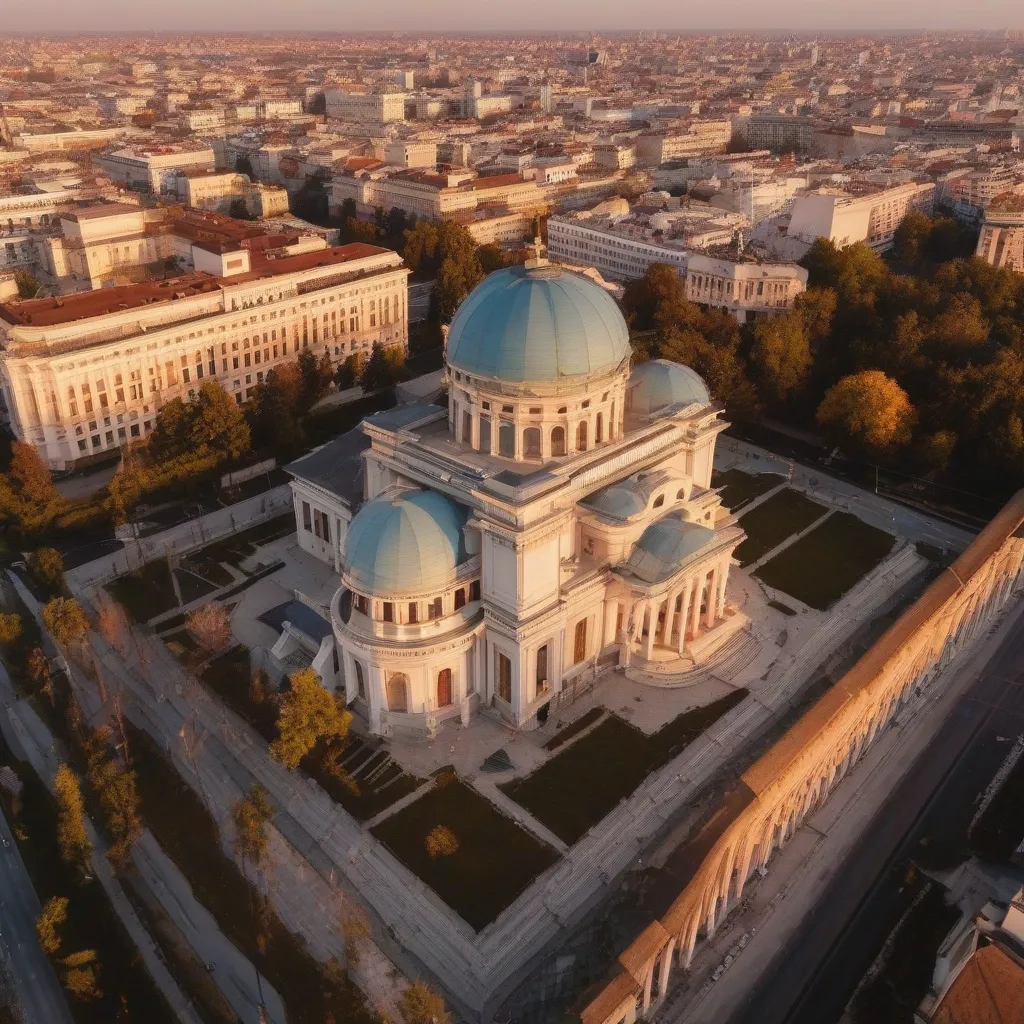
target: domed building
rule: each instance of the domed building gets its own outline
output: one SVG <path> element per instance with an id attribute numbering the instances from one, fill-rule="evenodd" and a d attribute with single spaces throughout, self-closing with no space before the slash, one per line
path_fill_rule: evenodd
<path id="1" fill-rule="evenodd" d="M 744 535 L 710 486 L 715 440 L 726 425 L 701 378 L 690 369 L 660 359 L 632 368 L 627 324 L 612 297 L 590 279 L 538 259 L 490 274 L 467 298 L 452 320 L 445 344 L 448 408 L 422 403 L 403 405 L 365 419 L 360 500 L 331 504 L 332 486 L 296 479 L 296 514 L 316 525 L 323 556 L 335 559 L 342 580 L 331 607 L 336 673 L 334 681 L 374 733 L 432 737 L 443 720 L 486 712 L 517 728 L 531 728 L 590 686 L 601 669 L 617 665 L 668 681 L 701 659 L 743 619 L 727 607 L 726 590 L 733 551 Z"/>

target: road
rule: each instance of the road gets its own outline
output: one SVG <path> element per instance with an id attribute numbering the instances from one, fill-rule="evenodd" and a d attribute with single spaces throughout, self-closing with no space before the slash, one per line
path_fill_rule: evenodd
<path id="1" fill-rule="evenodd" d="M 73 1019 L 64 998 L 63 991 L 54 970 L 39 946 L 35 932 L 35 921 L 41 910 L 41 906 L 4 814 L 0 813 L 0 949 L 12 976 L 19 996 L 25 1022 L 44 1022 L 56 1024 L 73 1024 Z"/>
<path id="2" fill-rule="evenodd" d="M 434 285 L 434 281 L 409 284 L 408 293 L 408 318 L 410 322 L 414 322 L 426 319 L 429 308 L 430 295 Z"/>
<path id="3" fill-rule="evenodd" d="M 838 1020 L 856 985 L 873 960 L 906 905 L 900 894 L 902 864 L 919 849 L 922 836 L 945 843 L 963 835 L 973 815 L 977 794 L 983 790 L 1009 749 L 1005 739 L 1024 730 L 1024 629 L 1012 629 L 955 705 L 934 739 L 869 826 L 792 940 L 781 948 L 761 985 L 754 988 L 744 1007 L 731 1018 L 732 1024 L 826 1024 Z"/>

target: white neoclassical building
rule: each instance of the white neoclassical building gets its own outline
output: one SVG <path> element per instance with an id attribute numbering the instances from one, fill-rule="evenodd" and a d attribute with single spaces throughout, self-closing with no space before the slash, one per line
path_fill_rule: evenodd
<path id="1" fill-rule="evenodd" d="M 684 366 L 658 360 L 632 369 L 627 327 L 612 297 L 589 279 L 538 259 L 492 274 L 469 295 L 452 322 L 447 342 L 448 408 L 420 403 L 397 407 L 364 420 L 363 501 L 354 515 L 343 480 L 334 489 L 297 462 L 294 482 L 297 524 L 305 548 L 340 566 L 341 584 L 330 607 L 341 686 L 376 734 L 431 735 L 443 719 L 487 710 L 515 727 L 530 728 L 593 681 L 599 667 L 620 664 L 656 677 L 672 675 L 702 658 L 743 620 L 725 601 L 732 553 L 744 535 L 710 484 L 716 436 L 726 427 L 701 378 Z"/>

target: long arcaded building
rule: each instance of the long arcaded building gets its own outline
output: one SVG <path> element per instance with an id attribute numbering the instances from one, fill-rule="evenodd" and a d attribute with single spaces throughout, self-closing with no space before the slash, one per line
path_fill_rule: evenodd
<path id="1" fill-rule="evenodd" d="M 577 1018 L 584 1024 L 628 1024 L 652 1018 L 667 990 L 672 972 L 687 968 L 698 940 L 710 938 L 742 896 L 746 884 L 827 797 L 904 704 L 934 681 L 935 677 L 987 629 L 1024 583 L 1024 491 L 1020 491 L 957 559 L 826 694 L 743 775 L 698 839 L 706 853 L 665 915 L 649 924 L 619 957 L 610 978 L 593 993 Z"/>

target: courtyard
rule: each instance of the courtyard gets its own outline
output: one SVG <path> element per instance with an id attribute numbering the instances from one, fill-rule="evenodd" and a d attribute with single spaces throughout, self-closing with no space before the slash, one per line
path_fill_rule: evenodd
<path id="1" fill-rule="evenodd" d="M 850 513 L 836 512 L 803 536 L 761 565 L 753 574 L 770 587 L 777 589 L 818 610 L 826 610 L 889 555 L 897 541 L 893 535 L 866 523 Z"/>
<path id="2" fill-rule="evenodd" d="M 407 867 L 440 896 L 461 917 L 477 931 L 489 924 L 541 873 L 557 861 L 559 854 L 501 811 L 451 771 L 442 771 L 429 791 L 372 828 L 372 833 Z M 441 826 L 454 838 L 454 849 L 438 854 L 428 849 L 428 836 Z"/>
<path id="3" fill-rule="evenodd" d="M 739 522 L 748 536 L 736 549 L 735 556 L 741 566 L 747 566 L 758 561 L 789 538 L 810 526 L 828 512 L 827 507 L 809 498 L 799 491 L 787 487 L 771 496 L 741 516 Z"/>
<path id="4" fill-rule="evenodd" d="M 715 471 L 712 476 L 712 486 L 720 489 L 720 495 L 724 506 L 734 513 L 738 513 L 747 505 L 772 489 L 785 483 L 786 478 L 776 473 L 763 473 L 751 474 L 738 469 L 729 469 L 722 471 Z"/>
<path id="5" fill-rule="evenodd" d="M 608 714 L 598 725 L 564 747 L 557 745 L 559 752 L 530 774 L 503 784 L 499 788 L 567 844 L 572 845 L 598 823 L 623 799 L 629 796 L 645 778 L 668 762 L 691 742 L 747 696 L 748 690 L 737 689 L 710 704 L 681 714 L 650 735 L 613 713 Z"/>

